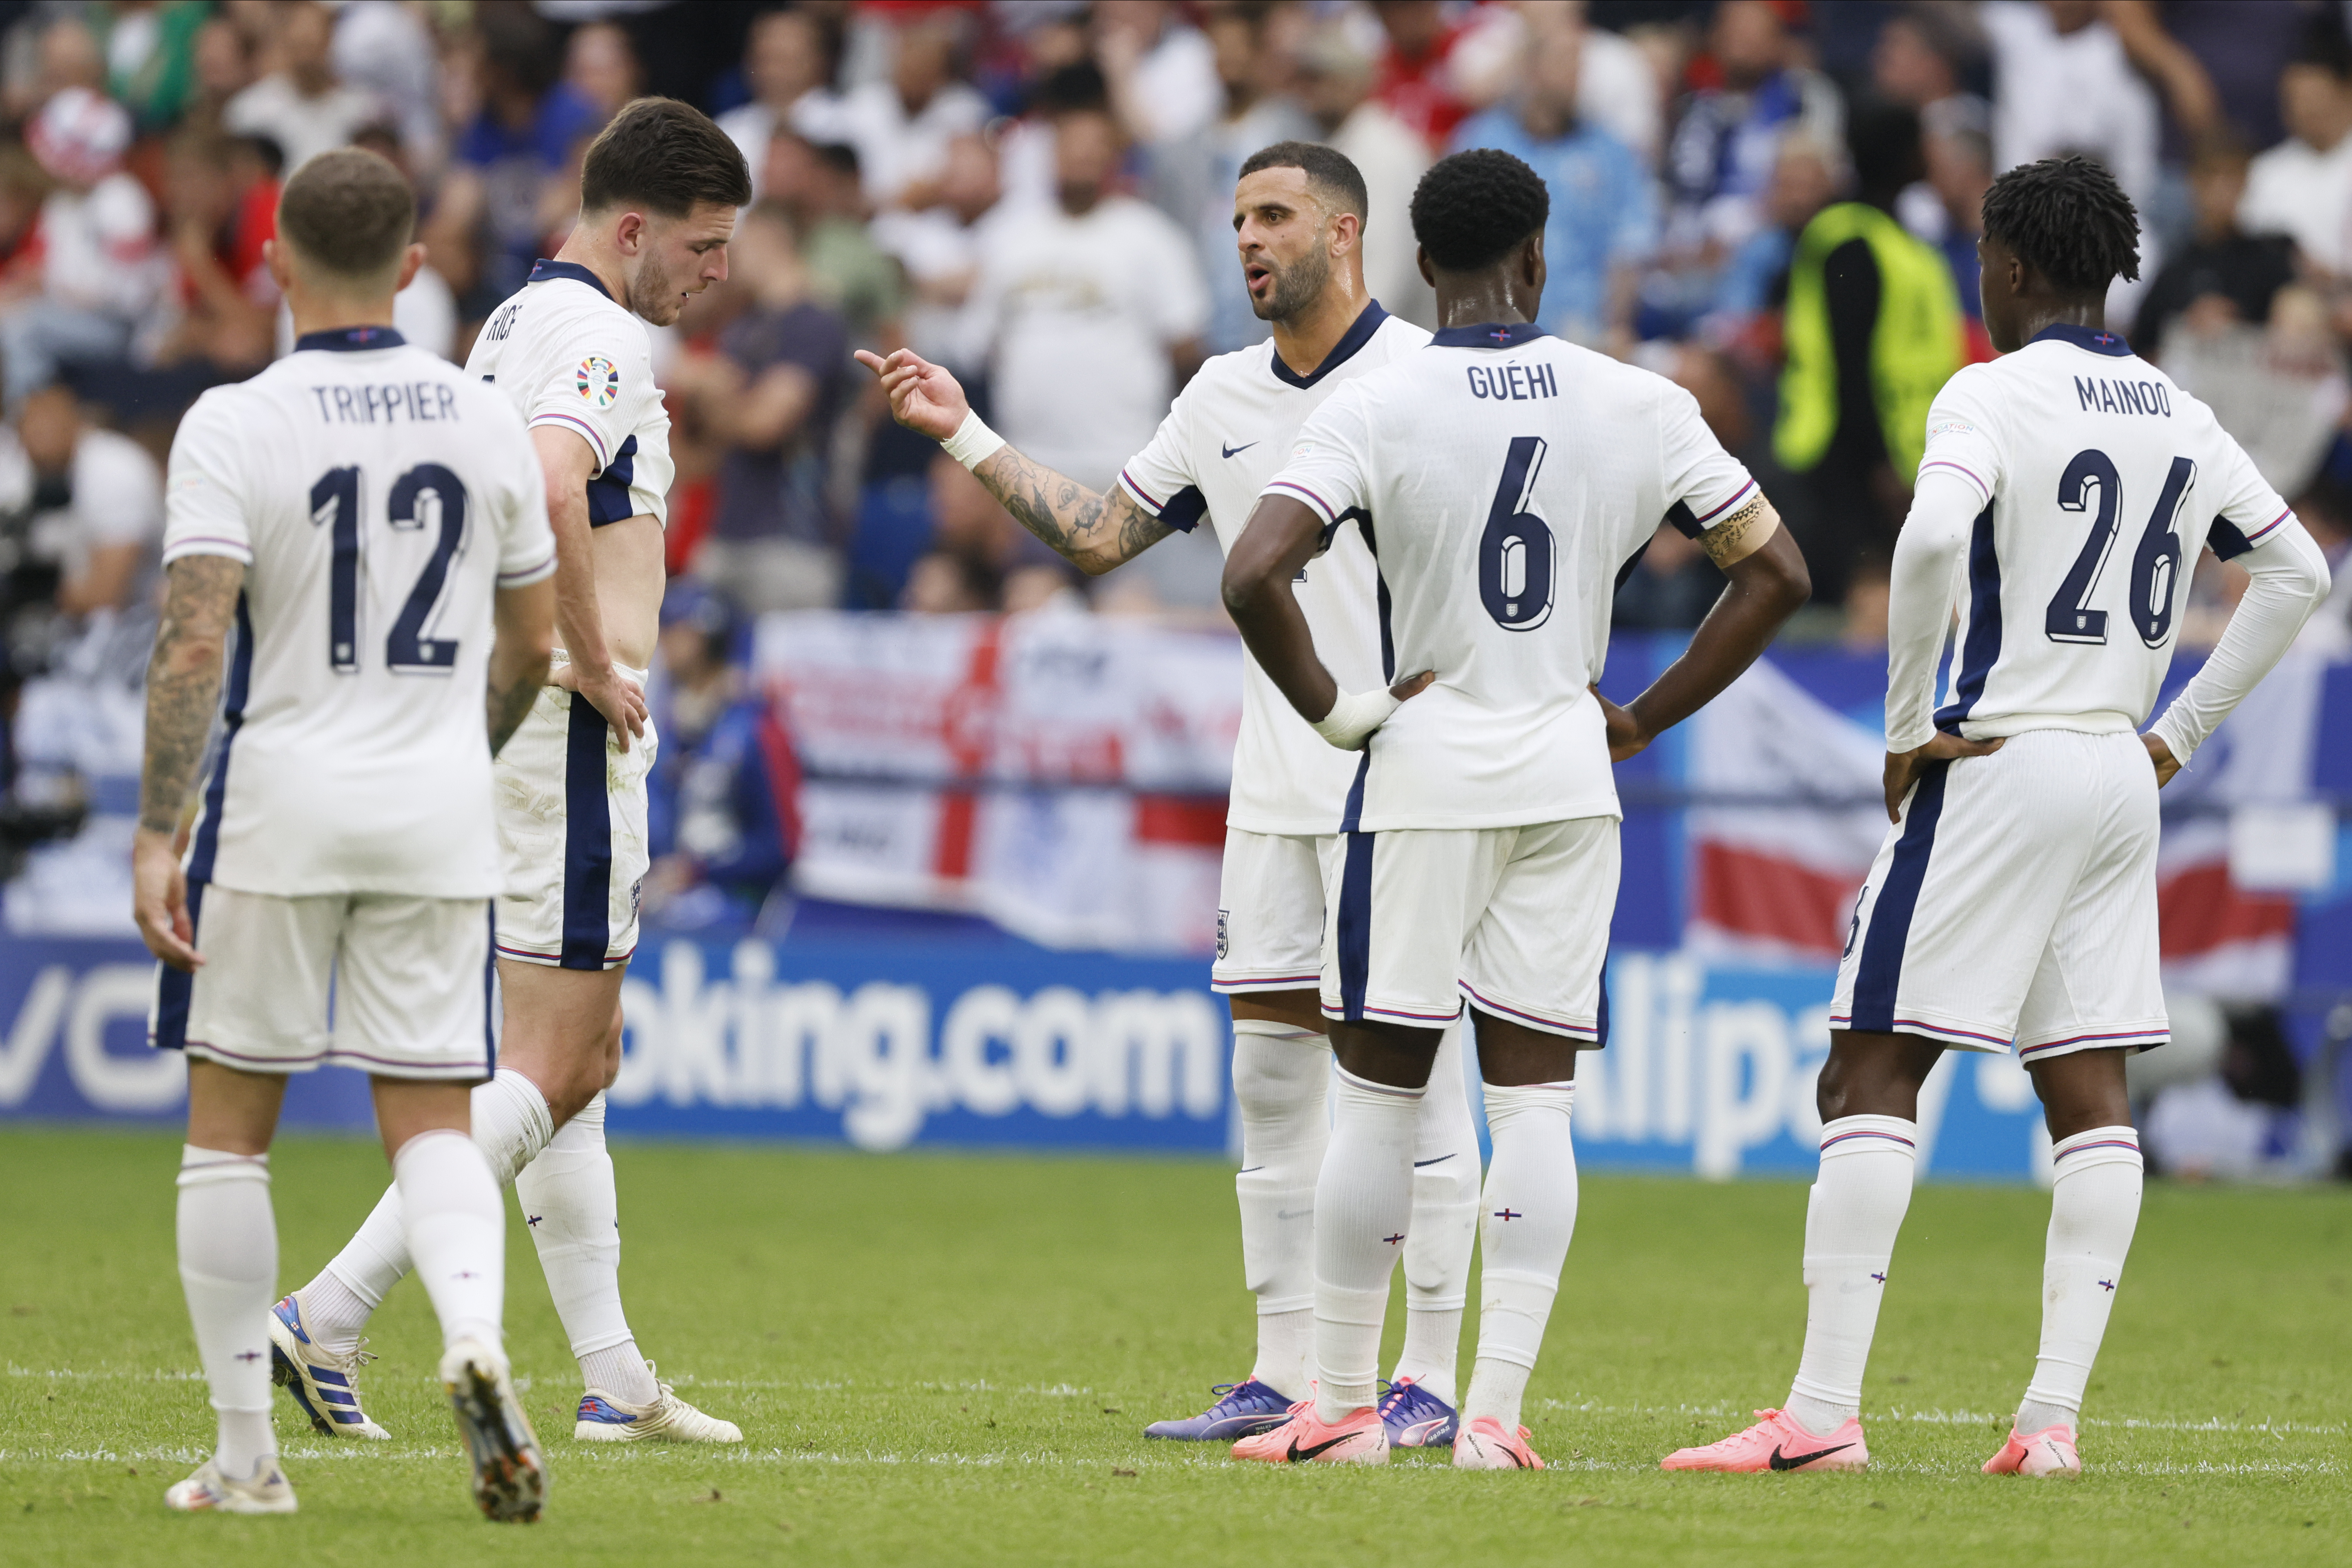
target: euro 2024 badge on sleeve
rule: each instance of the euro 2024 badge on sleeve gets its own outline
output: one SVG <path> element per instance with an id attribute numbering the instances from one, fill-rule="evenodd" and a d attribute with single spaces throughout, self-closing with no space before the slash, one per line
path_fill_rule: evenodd
<path id="1" fill-rule="evenodd" d="M 612 361 L 602 356 L 590 356 L 581 362 L 575 370 L 575 384 L 579 395 L 601 411 L 612 406 L 618 395 L 620 378 L 617 367 Z"/>

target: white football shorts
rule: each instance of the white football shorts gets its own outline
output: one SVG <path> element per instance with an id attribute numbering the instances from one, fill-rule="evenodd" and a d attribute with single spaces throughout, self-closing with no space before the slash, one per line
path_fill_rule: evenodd
<path id="1" fill-rule="evenodd" d="M 1222 864 L 1217 956 L 1212 971 L 1212 990 L 1228 994 L 1312 989 L 1321 984 L 1325 880 L 1324 865 L 1338 842 L 1334 836 L 1270 835 L 1228 828 Z"/>
<path id="2" fill-rule="evenodd" d="M 2156 863 L 2159 826 L 2155 773 L 2139 736 L 2045 730 L 2012 736 L 1998 753 L 1934 765 L 1919 781 L 1878 854 L 1858 904 L 1840 969 L 1831 1020 L 1832 1028 L 1916 1034 L 1956 1048 L 2014 1053 L 2030 1062 L 2096 1047 L 2153 1048 L 2170 1037 L 2159 970 Z"/>
<path id="3" fill-rule="evenodd" d="M 1460 830 L 1404 830 L 1342 835 L 1329 860 L 1321 975 L 1321 1011 L 1331 1020 L 1386 1022 L 1441 1029 L 1459 1016 L 1464 996 L 1478 1010 L 1596 1046 L 1606 1045 L 1607 1023 L 1602 975 L 1620 872 L 1618 822 L 1612 817 L 1588 817 L 1521 826 Z"/>
<path id="4" fill-rule="evenodd" d="M 494 786 L 504 889 L 498 901 L 497 953 L 502 958 L 567 969 L 601 970 L 626 963 L 635 946 L 642 881 L 649 868 L 646 779 L 656 753 L 656 735 L 650 721 L 625 754 L 619 751 L 610 726 L 585 697 L 551 686 L 544 688 L 494 764 Z M 643 672 L 621 671 L 643 684 Z"/>
<path id="5" fill-rule="evenodd" d="M 490 1004 L 491 906 L 488 900 L 366 893 L 284 897 L 195 883 L 189 890 L 195 946 L 207 962 L 191 974 L 162 965 L 149 1027 L 150 1043 L 247 1071 L 289 1074 L 333 1062 L 389 1078 L 472 1082 L 489 1078 L 495 1065 Z"/>

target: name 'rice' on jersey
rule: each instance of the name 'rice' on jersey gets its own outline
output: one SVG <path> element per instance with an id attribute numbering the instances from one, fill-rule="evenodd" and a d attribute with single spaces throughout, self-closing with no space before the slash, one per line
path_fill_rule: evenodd
<path id="1" fill-rule="evenodd" d="M 1343 831 L 1500 827 L 1620 814 L 1600 707 L 1588 689 L 1601 674 L 1616 584 L 1663 521 L 1693 536 L 1727 523 L 1757 497 L 1755 483 L 1702 422 L 1696 398 L 1663 377 L 1548 336 L 1530 324 L 1442 330 L 1428 348 L 1342 388 L 1307 425 L 1268 491 L 1306 502 L 1328 524 L 1357 516 L 1376 556 L 1391 669 L 1400 676 L 1433 669 L 1435 683 L 1401 706 L 1369 742 Z"/>
<path id="2" fill-rule="evenodd" d="M 610 296 L 593 270 L 574 263 L 541 259 L 536 263 L 524 287 L 498 308 L 477 338 L 467 363 L 467 373 L 496 385 L 531 426 L 552 425 L 573 430 L 592 446 L 598 467 L 586 486 L 591 527 L 599 527 L 645 514 L 666 525 L 667 492 L 675 472 L 668 444 L 669 418 L 651 365 L 651 342 L 645 321 Z"/>
<path id="3" fill-rule="evenodd" d="M 1270 341 L 1208 360 L 1179 395 L 1150 443 L 1123 468 L 1118 483 L 1138 506 L 1171 527 L 1189 532 L 1205 511 L 1225 552 L 1239 537 L 1266 481 L 1281 468 L 1302 425 L 1342 387 L 1426 346 L 1430 334 L 1371 302 L 1312 374 L 1301 376 L 1282 362 Z M 1324 835 L 1336 830 L 1357 760 L 1328 747 L 1298 715 L 1245 649 L 1243 707 L 1234 759 L 1228 825 L 1243 831 L 1278 835 Z M 1361 689 L 1382 682 L 1372 557 L 1358 530 L 1339 528 L 1294 590 L 1320 650 L 1345 687 Z"/>
<path id="4" fill-rule="evenodd" d="M 306 334 L 293 353 L 244 383 L 206 391 L 181 422 L 171 451 L 163 561 L 221 554 L 247 565 L 224 700 L 224 734 L 204 788 L 191 873 L 240 891 L 288 897 L 365 892 L 454 899 L 491 897 L 501 888 L 484 710 L 496 589 L 538 582 L 555 570 L 541 473 L 517 414 L 489 389 L 385 327 Z"/>
<path id="5" fill-rule="evenodd" d="M 2014 353 L 1958 372 L 1933 403 L 1921 472 L 1942 468 L 1967 479 L 1984 501 L 1966 553 L 1966 623 L 1936 724 L 1975 740 L 2049 728 L 2106 733 L 2138 729 L 2154 708 L 2178 636 L 2179 605 L 2202 547 L 2228 561 L 2268 538 L 2293 514 L 2207 407 L 2110 332 L 2062 324 L 2045 330 Z"/>

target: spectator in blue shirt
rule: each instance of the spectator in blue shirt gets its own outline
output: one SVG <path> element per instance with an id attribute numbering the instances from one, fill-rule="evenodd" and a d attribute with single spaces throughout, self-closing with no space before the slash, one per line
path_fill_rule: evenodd
<path id="1" fill-rule="evenodd" d="M 1485 111 L 1460 126 L 1451 149 L 1497 148 L 1520 157 L 1543 176 L 1552 205 L 1545 233 L 1545 254 L 1549 271 L 1538 324 L 1558 336 L 1591 346 L 1628 347 L 1640 267 L 1655 250 L 1658 224 L 1656 202 L 1649 176 L 1633 153 L 1607 131 L 1577 116 L 1577 97 L 1581 46 L 1579 31 L 1570 26 L 1549 26 L 1535 29 L 1526 80 L 1514 103 Z"/>
<path id="2" fill-rule="evenodd" d="M 663 604 L 659 676 L 651 696 L 660 752 L 648 780 L 648 838 L 653 862 L 643 889 L 646 919 L 665 928 L 725 934 L 781 930 L 791 906 L 782 882 L 797 846 L 799 768 L 788 736 L 769 705 L 747 689 L 743 672 L 729 662 L 736 623 L 724 600 L 696 583 L 674 580 Z"/>

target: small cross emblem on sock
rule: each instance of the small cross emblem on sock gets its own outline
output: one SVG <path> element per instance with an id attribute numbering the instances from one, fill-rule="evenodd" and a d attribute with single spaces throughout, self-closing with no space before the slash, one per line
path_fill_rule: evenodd
<path id="1" fill-rule="evenodd" d="M 1398 1233 L 1382 1238 L 1385 1243 L 1391 1245 L 1400 1244 L 1406 1238 L 1403 1233 Z"/>
<path id="2" fill-rule="evenodd" d="M 249 1350 L 236 1354 L 235 1358 L 242 1362 L 250 1362 L 261 1359 L 263 1352 L 253 1350 Z"/>
<path id="3" fill-rule="evenodd" d="M 531 1227 L 535 1227 L 541 1223 L 543 1216 L 536 1215 L 527 1215 L 527 1225 Z"/>
<path id="4" fill-rule="evenodd" d="M 473 1279 L 479 1277 L 475 1271 L 461 1271 L 454 1276 L 458 1279 Z"/>
<path id="5" fill-rule="evenodd" d="M 2099 1285 L 2105 1289 L 2112 1293 L 2116 1288 L 2115 1281 L 2110 1279 L 2098 1280 Z"/>
<path id="6" fill-rule="evenodd" d="M 1874 1272 L 1870 1277 L 1873 1280 L 1883 1285 L 1886 1280 L 1886 1275 L 1882 1272 Z"/>
<path id="7" fill-rule="evenodd" d="M 1496 1212 L 1495 1216 L 1507 1222 L 1517 1218 L 1526 1217 L 1523 1213 L 1511 1210 L 1507 1207 L 1504 1210 Z"/>

